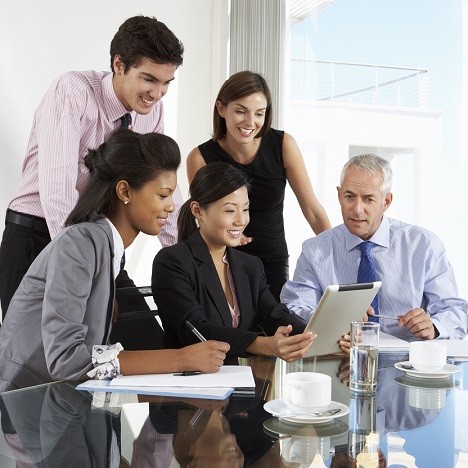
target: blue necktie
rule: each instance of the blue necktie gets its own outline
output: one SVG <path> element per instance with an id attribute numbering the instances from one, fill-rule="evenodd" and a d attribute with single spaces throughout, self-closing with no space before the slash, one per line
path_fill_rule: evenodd
<path id="1" fill-rule="evenodd" d="M 359 266 L 358 273 L 357 283 L 368 283 L 373 282 L 378 280 L 375 265 L 372 256 L 371 252 L 372 248 L 376 245 L 373 242 L 368 241 L 360 243 L 359 247 L 361 251 L 361 258 Z M 373 308 L 376 315 L 380 314 L 379 313 L 378 298 L 376 294 L 371 304 Z M 369 321 L 378 322 L 378 318 L 369 317 Z"/>
<path id="2" fill-rule="evenodd" d="M 128 128 L 130 127 L 132 122 L 132 118 L 130 113 L 127 113 L 120 118 L 121 122 L 121 127 L 124 128 Z"/>

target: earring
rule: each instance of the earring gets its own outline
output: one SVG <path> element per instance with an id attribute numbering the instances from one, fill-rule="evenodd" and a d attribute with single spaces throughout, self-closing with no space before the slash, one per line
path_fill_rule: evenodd
<path id="1" fill-rule="evenodd" d="M 129 202 L 129 200 L 125 200 L 124 203 L 126 206 Z"/>

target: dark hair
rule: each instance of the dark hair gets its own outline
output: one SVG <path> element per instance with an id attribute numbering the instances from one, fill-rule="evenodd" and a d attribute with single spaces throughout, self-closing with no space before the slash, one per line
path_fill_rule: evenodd
<path id="1" fill-rule="evenodd" d="M 267 133 L 271 126 L 272 118 L 271 108 L 272 104 L 271 94 L 266 81 L 264 77 L 257 73 L 249 71 L 242 71 L 232 75 L 228 80 L 226 80 L 220 89 L 216 101 L 220 101 L 225 108 L 229 102 L 249 96 L 255 93 L 260 92 L 265 95 L 267 102 L 267 106 L 265 114 L 265 121 L 263 126 L 260 131 L 256 136 L 256 138 L 262 137 Z M 220 116 L 215 103 L 213 114 L 213 139 L 217 141 L 223 138 L 226 134 L 226 123 L 224 118 Z"/>
<path id="2" fill-rule="evenodd" d="M 116 55 L 120 55 L 124 68 L 125 73 L 132 66 L 139 64 L 143 58 L 147 58 L 158 64 L 173 64 L 179 67 L 183 62 L 183 57 L 184 49 L 183 45 L 179 40 L 165 24 L 159 21 L 154 17 L 140 16 L 128 18 L 119 28 L 112 40 L 110 45 L 111 69 L 114 73 L 113 66 L 114 59 Z"/>
<path id="3" fill-rule="evenodd" d="M 198 228 L 194 217 L 191 211 L 190 205 L 192 201 L 196 201 L 204 209 L 210 205 L 244 186 L 250 189 L 250 185 L 244 174 L 239 170 L 227 163 L 217 162 L 204 166 L 198 170 L 190 186 L 190 197 L 181 207 L 178 218 L 178 241 L 186 239 Z"/>
<path id="4" fill-rule="evenodd" d="M 163 173 L 177 171 L 181 160 L 179 147 L 173 139 L 165 135 L 157 133 L 139 134 L 127 129 L 121 128 L 111 135 L 108 139 L 95 150 L 90 150 L 85 157 L 85 163 L 90 172 L 90 178 L 75 207 L 65 221 L 65 226 L 87 221 L 93 221 L 103 216 L 108 216 L 114 213 L 117 200 L 115 189 L 117 182 L 125 179 L 132 189 L 137 190 Z"/>

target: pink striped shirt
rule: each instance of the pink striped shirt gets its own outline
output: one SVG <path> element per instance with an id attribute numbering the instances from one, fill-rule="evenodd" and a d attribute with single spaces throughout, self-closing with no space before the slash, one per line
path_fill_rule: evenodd
<path id="1" fill-rule="evenodd" d="M 116 129 L 120 126 L 120 119 L 127 111 L 114 92 L 111 72 L 87 71 L 83 72 L 71 71 L 57 78 L 52 84 L 36 110 L 27 150 L 22 169 L 22 178 L 9 206 L 12 210 L 45 218 L 52 238 L 62 229 L 64 221 L 75 205 L 79 195 L 82 191 L 88 178 L 88 170 L 84 163 L 84 157 L 89 149 L 97 148 Z M 159 100 L 148 115 L 140 115 L 132 111 L 132 129 L 138 133 L 164 132 L 163 120 L 164 116 L 163 103 Z M 158 236 L 163 246 L 175 244 L 177 237 L 177 214 L 182 202 L 182 196 L 178 188 L 174 194 L 175 212 L 169 216 L 164 231 Z"/>

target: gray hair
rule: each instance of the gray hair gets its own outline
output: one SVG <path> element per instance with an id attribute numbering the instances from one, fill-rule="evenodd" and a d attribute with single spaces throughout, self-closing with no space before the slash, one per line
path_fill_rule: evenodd
<path id="1" fill-rule="evenodd" d="M 390 192 L 392 185 L 392 179 L 393 175 L 391 166 L 389 162 L 383 158 L 371 153 L 351 157 L 348 161 L 347 161 L 342 170 L 340 179 L 340 183 L 342 186 L 347 169 L 351 167 L 355 167 L 360 170 L 373 175 L 378 175 L 382 177 L 383 181 L 381 189 L 384 195 Z"/>

